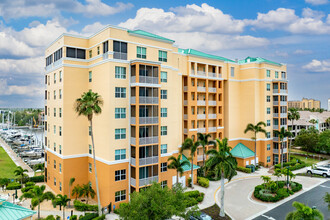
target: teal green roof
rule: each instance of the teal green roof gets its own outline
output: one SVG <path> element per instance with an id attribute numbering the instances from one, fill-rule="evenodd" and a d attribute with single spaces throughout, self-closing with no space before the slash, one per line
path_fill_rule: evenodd
<path id="1" fill-rule="evenodd" d="M 35 214 L 37 212 L 14 204 L 6 201 L 2 199 L 0 199 L 0 220 L 6 220 L 10 219 L 11 220 L 15 220 L 24 219 L 29 217 Z"/>
<path id="2" fill-rule="evenodd" d="M 126 31 L 131 34 L 139 35 L 142 36 L 150 38 L 158 39 L 159 40 L 171 42 L 172 43 L 176 41 L 154 34 L 141 30 L 135 30 L 133 31 L 131 30 Z"/>
<path id="3" fill-rule="evenodd" d="M 282 66 L 282 64 L 272 61 L 259 57 L 250 57 L 250 56 L 242 60 L 239 60 L 238 62 L 239 64 L 252 63 L 250 62 L 263 63 L 267 63 L 275 65 Z"/>
<path id="4" fill-rule="evenodd" d="M 243 144 L 241 143 L 237 144 L 231 151 L 231 154 L 235 157 L 241 158 L 246 159 L 244 158 L 254 157 L 255 155 L 255 153 Z"/>
<path id="5" fill-rule="evenodd" d="M 185 160 L 189 162 L 189 165 L 184 165 L 183 168 L 184 172 L 187 171 L 191 171 L 191 164 L 187 157 L 186 156 L 182 154 L 182 159 L 180 160 L 181 162 Z M 193 168 L 194 170 L 200 168 L 199 166 L 193 164 Z"/>
<path id="6" fill-rule="evenodd" d="M 209 54 L 192 49 L 183 49 L 179 48 L 178 51 L 180 53 L 184 54 L 197 56 L 207 58 L 218 60 L 225 61 L 234 62 L 234 61 L 223 57 Z"/>

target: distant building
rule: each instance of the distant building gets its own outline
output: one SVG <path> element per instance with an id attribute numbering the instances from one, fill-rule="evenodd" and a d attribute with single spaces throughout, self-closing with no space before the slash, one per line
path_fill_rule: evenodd
<path id="1" fill-rule="evenodd" d="M 292 130 L 293 136 L 294 137 L 303 129 L 307 129 L 314 126 L 315 128 L 321 132 L 327 129 L 330 129 L 330 126 L 326 122 L 327 119 L 330 118 L 330 113 L 329 111 L 325 111 L 321 113 L 317 112 L 303 111 L 298 111 L 300 115 L 300 119 L 293 122 L 293 127 L 292 125 L 292 121 L 288 121 L 288 126 L 289 130 Z M 318 122 L 314 124 L 310 122 L 313 118 L 314 119 Z"/>
<path id="2" fill-rule="evenodd" d="M 303 98 L 302 101 L 294 100 L 296 101 L 288 101 L 288 107 L 291 108 L 296 108 L 303 109 L 307 108 L 311 109 L 315 108 L 316 109 L 321 108 L 321 102 L 318 100 Z"/>

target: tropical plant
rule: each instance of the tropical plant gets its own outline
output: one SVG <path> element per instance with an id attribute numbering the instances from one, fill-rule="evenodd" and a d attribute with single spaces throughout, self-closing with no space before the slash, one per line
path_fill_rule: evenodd
<path id="1" fill-rule="evenodd" d="M 38 219 L 40 219 L 40 204 L 45 200 L 53 200 L 55 197 L 53 193 L 48 191 L 49 192 L 44 192 L 46 187 L 44 186 L 46 185 L 38 186 L 37 185 L 35 186 L 27 192 L 24 192 L 20 198 L 20 199 L 25 198 L 31 198 L 31 207 L 34 208 L 37 206 L 38 206 Z"/>
<path id="2" fill-rule="evenodd" d="M 274 170 L 273 176 L 276 176 L 277 178 L 276 184 L 278 184 L 278 179 L 283 176 L 282 175 L 281 169 L 278 168 Z"/>
<path id="3" fill-rule="evenodd" d="M 324 202 L 328 204 L 328 210 L 330 210 L 330 192 L 329 194 L 328 191 L 324 197 Z"/>
<path id="4" fill-rule="evenodd" d="M 312 119 L 308 121 L 312 124 L 317 124 L 318 123 L 317 120 L 313 119 Z"/>
<path id="5" fill-rule="evenodd" d="M 214 145 L 215 142 L 214 141 L 210 141 L 208 140 L 211 136 L 211 134 L 209 134 L 197 133 L 198 139 L 201 145 L 202 145 L 203 151 L 203 174 L 205 177 L 205 152 L 206 154 L 205 149 L 205 147 L 208 145 Z"/>
<path id="6" fill-rule="evenodd" d="M 20 176 L 21 180 L 21 184 L 23 184 L 23 180 L 26 175 L 25 173 L 29 171 L 26 169 L 24 169 L 20 166 L 18 166 L 14 171 L 15 176 Z"/>
<path id="7" fill-rule="evenodd" d="M 264 184 L 265 190 L 268 190 L 268 184 L 271 180 L 272 179 L 268 176 L 261 175 L 263 176 L 259 177 L 264 181 Z"/>
<path id="8" fill-rule="evenodd" d="M 89 185 L 91 184 L 83 184 L 82 187 L 82 196 L 86 197 L 86 204 L 88 204 L 88 199 L 89 197 L 93 198 L 95 197 L 95 193 L 94 189 Z"/>
<path id="9" fill-rule="evenodd" d="M 296 119 L 296 121 L 300 119 L 300 113 L 296 110 L 298 109 L 292 108 L 290 108 L 288 114 L 288 121 L 289 119 L 292 123 L 292 129 L 293 127 L 294 122 Z M 290 138 L 289 153 L 288 158 L 289 163 L 290 161 L 290 154 L 292 143 L 292 138 Z M 297 130 L 297 126 L 295 126 L 295 134 L 298 132 L 296 132 Z"/>
<path id="10" fill-rule="evenodd" d="M 193 177 L 193 166 L 194 156 L 197 149 L 200 144 L 200 142 L 198 141 L 194 142 L 193 139 L 189 138 L 187 138 L 182 145 L 181 150 L 180 148 L 181 153 L 185 150 L 189 150 L 190 152 L 191 168 L 191 188 L 193 188 L 193 182 L 194 184 Z"/>
<path id="11" fill-rule="evenodd" d="M 181 160 L 181 156 L 183 155 L 178 155 L 178 157 L 177 158 L 173 156 L 172 155 L 169 159 L 168 157 L 168 161 L 171 161 L 169 165 L 168 166 L 169 169 L 175 169 L 177 173 L 177 185 L 179 182 L 179 173 L 181 177 L 184 171 L 183 167 L 184 165 L 188 165 L 189 167 L 190 163 L 186 160 Z"/>
<path id="12" fill-rule="evenodd" d="M 95 93 L 90 90 L 90 91 L 83 93 L 82 96 L 75 101 L 75 110 L 78 114 L 79 116 L 81 115 L 86 116 L 90 124 L 90 130 L 92 145 L 93 151 L 93 155 L 94 169 L 96 186 L 98 205 L 98 213 L 100 217 L 102 215 L 101 208 L 100 197 L 98 181 L 96 165 L 95 149 L 93 131 L 93 117 L 94 113 L 96 115 L 101 114 L 102 111 L 101 106 L 103 105 L 103 101 L 101 97 L 98 93 Z"/>
<path id="13" fill-rule="evenodd" d="M 61 206 L 63 209 L 63 220 L 67 219 L 65 217 L 65 208 L 67 205 L 67 203 L 71 200 L 66 196 L 68 195 L 64 195 L 58 194 L 53 201 L 53 203 L 55 206 L 59 205 L 61 210 Z"/>
<path id="14" fill-rule="evenodd" d="M 216 174 L 221 176 L 221 193 L 220 206 L 221 204 L 220 216 L 223 217 L 225 216 L 224 207 L 224 184 L 225 178 L 227 178 L 229 182 L 232 178 L 232 177 L 236 175 L 236 172 L 237 162 L 230 152 L 231 148 L 231 147 L 228 146 L 228 142 L 227 138 L 225 138 L 221 141 L 218 139 L 216 139 L 217 147 L 219 149 L 211 149 L 207 151 L 207 155 L 211 155 L 210 156 L 206 163 L 206 167 L 214 171 Z"/>
<path id="15" fill-rule="evenodd" d="M 267 132 L 266 131 L 262 126 L 266 127 L 266 126 L 265 122 L 261 121 L 255 125 L 251 123 L 249 123 L 244 131 L 244 133 L 246 133 L 250 131 L 254 133 L 254 136 L 252 138 L 255 142 L 255 147 L 254 154 L 255 152 L 254 164 L 256 167 L 257 159 L 257 135 L 258 133 L 262 133 L 266 135 L 264 136 L 267 136 Z"/>
<path id="16" fill-rule="evenodd" d="M 284 129 L 286 128 L 282 127 L 280 130 L 276 130 L 275 129 L 274 134 L 278 136 L 280 140 L 279 144 L 281 151 L 280 156 L 281 154 L 281 170 L 283 167 L 283 148 L 282 143 L 283 139 L 287 137 L 291 137 L 292 135 L 292 133 Z"/>
<path id="17" fill-rule="evenodd" d="M 323 215 L 319 210 L 315 208 L 311 208 L 308 206 L 302 203 L 296 202 L 296 201 L 292 203 L 292 206 L 297 209 L 296 210 L 291 212 L 286 216 L 286 220 L 322 220 L 324 219 Z"/>
<path id="18" fill-rule="evenodd" d="M 69 201 L 69 206 L 70 208 L 70 203 L 71 198 L 70 198 L 71 196 L 71 190 L 70 190 L 72 186 L 75 181 L 75 179 L 73 176 L 71 179 L 70 177 L 69 186 L 69 197 L 68 197 L 70 200 Z"/>
<path id="19" fill-rule="evenodd" d="M 325 120 L 325 121 L 328 125 L 329 127 L 330 123 L 330 117 Z"/>
<path id="20" fill-rule="evenodd" d="M 74 196 L 75 196 L 76 199 L 79 198 L 83 195 L 83 191 L 82 187 L 78 184 L 72 189 L 71 195 Z"/>

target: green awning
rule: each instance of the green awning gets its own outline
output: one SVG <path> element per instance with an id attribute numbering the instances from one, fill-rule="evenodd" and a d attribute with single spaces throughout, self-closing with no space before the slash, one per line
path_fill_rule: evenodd
<path id="1" fill-rule="evenodd" d="M 255 153 L 243 144 L 241 143 L 237 144 L 231 151 L 231 154 L 235 157 L 240 158 L 244 158 L 242 159 L 253 157 L 255 156 Z"/>
<path id="2" fill-rule="evenodd" d="M 184 172 L 189 171 L 191 171 L 191 164 L 187 157 L 186 156 L 182 154 L 182 159 L 180 160 L 181 162 L 185 160 L 189 162 L 189 165 L 184 165 L 183 168 Z M 200 168 L 199 166 L 193 164 L 193 168 L 194 170 Z"/>
<path id="3" fill-rule="evenodd" d="M 224 61 L 234 62 L 234 61 L 223 57 L 209 54 L 199 51 L 192 49 L 183 49 L 179 48 L 178 51 L 178 52 L 183 54 L 192 55 L 204 58 L 208 58 L 217 60 Z"/>
<path id="4" fill-rule="evenodd" d="M 138 35 L 144 37 L 153 38 L 158 40 L 167 41 L 171 43 L 174 43 L 175 41 L 164 37 L 141 30 L 128 30 L 127 32 L 130 34 Z"/>
<path id="5" fill-rule="evenodd" d="M 283 66 L 281 65 L 283 64 L 272 61 L 269 60 L 261 57 L 250 57 L 250 56 L 242 60 L 239 60 L 238 63 L 240 64 L 253 63 L 266 63 L 279 66 Z"/>
<path id="6" fill-rule="evenodd" d="M 4 199 L 0 199 L 0 220 L 6 220 L 10 219 L 11 220 L 15 220 L 24 219 L 32 216 L 37 213 L 36 212 L 36 211 L 31 210 L 14 204 L 6 201 Z"/>

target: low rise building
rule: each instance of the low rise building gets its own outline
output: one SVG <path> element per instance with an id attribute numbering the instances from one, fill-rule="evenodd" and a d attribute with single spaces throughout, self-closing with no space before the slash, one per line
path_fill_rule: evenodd
<path id="1" fill-rule="evenodd" d="M 302 101 L 297 100 L 295 101 L 288 101 L 288 108 L 306 109 L 317 109 L 321 108 L 321 102 L 318 100 L 303 98 Z"/>

